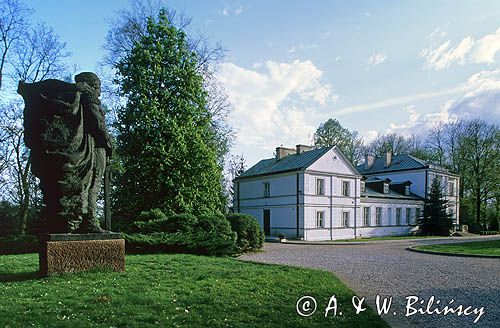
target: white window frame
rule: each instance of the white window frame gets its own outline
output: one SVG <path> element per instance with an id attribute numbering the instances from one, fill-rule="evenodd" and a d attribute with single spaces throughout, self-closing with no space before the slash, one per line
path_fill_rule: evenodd
<path id="1" fill-rule="evenodd" d="M 366 185 L 365 181 L 361 181 L 360 184 L 360 191 L 362 192 L 366 192 Z"/>
<path id="2" fill-rule="evenodd" d="M 323 211 L 316 211 L 316 228 L 324 228 L 324 216 L 325 212 Z"/>
<path id="3" fill-rule="evenodd" d="M 406 196 L 410 195 L 410 187 L 411 186 L 407 185 L 405 187 L 405 195 L 408 195 Z"/>
<path id="4" fill-rule="evenodd" d="M 325 195 L 325 179 L 321 178 L 317 178 L 316 181 L 316 195 Z"/>
<path id="5" fill-rule="evenodd" d="M 393 208 L 389 207 L 387 209 L 387 215 L 388 223 L 389 227 L 391 225 L 392 209 Z"/>
<path id="6" fill-rule="evenodd" d="M 348 211 L 343 211 L 342 214 L 342 227 L 349 227 L 350 225 L 350 212 Z"/>
<path id="7" fill-rule="evenodd" d="M 375 225 L 377 226 L 381 226 L 382 222 L 382 207 L 376 207 L 376 216 Z"/>
<path id="8" fill-rule="evenodd" d="M 270 182 L 264 182 L 264 193 L 263 197 L 266 198 L 270 197 Z"/>
<path id="9" fill-rule="evenodd" d="M 389 183 L 385 182 L 384 181 L 383 188 L 383 192 L 384 194 L 388 194 L 389 192 Z"/>
<path id="10" fill-rule="evenodd" d="M 450 180 L 448 183 L 448 195 L 454 197 L 455 195 L 455 182 L 454 180 Z"/>
<path id="11" fill-rule="evenodd" d="M 396 210 L 396 225 L 401 225 L 402 213 L 402 209 L 401 207 L 397 207 Z"/>
<path id="12" fill-rule="evenodd" d="M 407 207 L 409 208 L 406 208 L 406 215 L 405 217 L 406 221 L 406 225 L 410 225 L 411 219 L 411 208 Z"/>
<path id="13" fill-rule="evenodd" d="M 363 210 L 363 226 L 370 226 L 370 216 L 371 208 L 369 207 L 364 207 Z"/>
<path id="14" fill-rule="evenodd" d="M 342 181 L 342 196 L 350 197 L 350 181 Z"/>

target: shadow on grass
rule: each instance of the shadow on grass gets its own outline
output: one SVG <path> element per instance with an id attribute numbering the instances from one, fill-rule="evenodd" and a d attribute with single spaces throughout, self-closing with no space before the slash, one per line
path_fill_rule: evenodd
<path id="1" fill-rule="evenodd" d="M 41 279 L 42 275 L 37 271 L 31 271 L 27 272 L 22 272 L 10 273 L 0 272 L 0 282 L 20 282 L 24 281 Z"/>

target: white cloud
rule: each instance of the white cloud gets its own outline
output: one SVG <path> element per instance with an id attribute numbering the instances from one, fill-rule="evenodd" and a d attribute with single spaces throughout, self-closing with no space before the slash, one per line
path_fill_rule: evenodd
<path id="1" fill-rule="evenodd" d="M 384 62 L 387 58 L 387 57 L 385 54 L 381 53 L 375 53 L 371 55 L 368 61 L 368 64 L 373 66 L 378 65 Z"/>
<path id="2" fill-rule="evenodd" d="M 456 47 L 451 46 L 451 40 L 442 43 L 436 47 L 430 47 L 423 50 L 419 55 L 426 59 L 425 67 L 429 69 L 440 70 L 446 69 L 452 64 L 456 63 L 462 65 L 468 63 L 491 64 L 495 62 L 497 52 L 500 52 L 500 26 L 495 33 L 486 35 L 483 37 L 477 40 L 470 36 L 463 38 Z M 435 33 L 437 31 L 433 31 L 426 39 Z"/>
<path id="3" fill-rule="evenodd" d="M 229 8 L 225 7 L 222 11 L 222 15 L 224 16 L 228 16 L 230 14 L 229 12 Z"/>
<path id="4" fill-rule="evenodd" d="M 435 30 L 425 37 L 426 40 L 430 40 L 432 41 L 438 39 L 438 40 L 445 37 L 448 34 L 440 29 L 442 28 L 440 27 L 439 27 L 435 29 Z"/>
<path id="5" fill-rule="evenodd" d="M 247 10 L 248 9 L 242 6 L 232 9 L 232 8 L 225 6 L 227 7 L 224 7 L 221 13 L 224 16 L 228 16 L 232 15 L 237 16 L 241 14 Z"/>
<path id="6" fill-rule="evenodd" d="M 309 60 L 303 61 L 296 60 L 289 63 L 283 63 L 272 61 L 268 61 L 251 69 L 244 68 L 231 63 L 222 63 L 219 72 L 219 78 L 225 87 L 235 108 L 231 119 L 233 124 L 238 130 L 238 144 L 253 154 L 259 154 L 263 157 L 270 155 L 269 148 L 281 144 L 295 144 L 307 142 L 309 138 L 321 121 L 323 105 L 333 102 L 339 97 L 334 94 L 331 85 L 322 81 L 323 72 Z"/>
<path id="7" fill-rule="evenodd" d="M 488 71 L 482 71 L 473 75 L 461 86 L 462 94 L 460 97 L 446 101 L 441 107 L 438 112 L 430 113 L 423 115 L 419 114 L 414 107 L 405 107 L 409 114 L 407 122 L 400 124 L 391 123 L 387 132 L 397 132 L 404 135 L 408 135 L 414 133 L 422 133 L 437 123 L 460 119 L 482 118 L 488 122 L 500 122 L 500 69 Z"/>

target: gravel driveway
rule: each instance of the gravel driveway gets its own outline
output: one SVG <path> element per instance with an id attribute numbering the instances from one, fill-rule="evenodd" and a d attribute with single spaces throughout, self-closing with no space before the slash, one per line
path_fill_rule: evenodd
<path id="1" fill-rule="evenodd" d="M 457 239 L 385 241 L 373 242 L 361 245 L 309 245 L 265 243 L 264 252 L 244 255 L 240 259 L 259 262 L 282 264 L 321 269 L 333 272 L 342 280 L 360 297 L 366 297 L 366 302 L 375 309 L 375 298 L 378 293 L 383 297 L 393 296 L 393 305 L 388 315 L 381 315 L 394 327 L 500 327 L 500 259 L 444 256 L 418 253 L 407 251 L 406 247 L 418 244 L 450 243 L 457 242 Z M 474 325 L 473 321 L 478 317 L 478 313 L 474 314 L 457 316 L 457 314 L 417 314 L 406 316 L 407 296 L 417 296 L 424 301 L 423 305 L 416 303 L 410 307 L 425 310 L 431 295 L 436 297 L 431 309 L 443 309 L 446 304 L 455 309 L 460 305 L 473 307 L 468 310 L 484 308 L 484 313 Z M 480 240 L 500 239 L 499 237 L 485 237 Z M 461 238 L 458 242 L 468 241 L 473 239 Z M 435 305 L 439 298 L 441 304 Z"/>

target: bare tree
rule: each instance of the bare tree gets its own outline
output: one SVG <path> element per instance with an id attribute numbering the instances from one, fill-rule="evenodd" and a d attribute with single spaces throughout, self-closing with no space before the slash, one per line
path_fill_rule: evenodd
<path id="1" fill-rule="evenodd" d="M 19 45 L 28 26 L 28 19 L 32 11 L 21 2 L 17 0 L 0 0 L 0 77 L 0 90 L 2 86 L 2 79 L 5 67 L 7 63 L 10 52 L 13 48 Z"/>
<path id="2" fill-rule="evenodd" d="M 40 23 L 33 28 L 26 31 L 22 37 L 18 45 L 13 49 L 14 55 L 11 63 L 13 68 L 12 78 L 15 80 L 20 80 L 28 82 L 34 82 L 53 77 L 61 77 L 67 71 L 67 65 L 62 61 L 72 54 L 66 50 L 66 43 L 60 41 L 59 37 L 52 28 L 43 23 Z"/>

